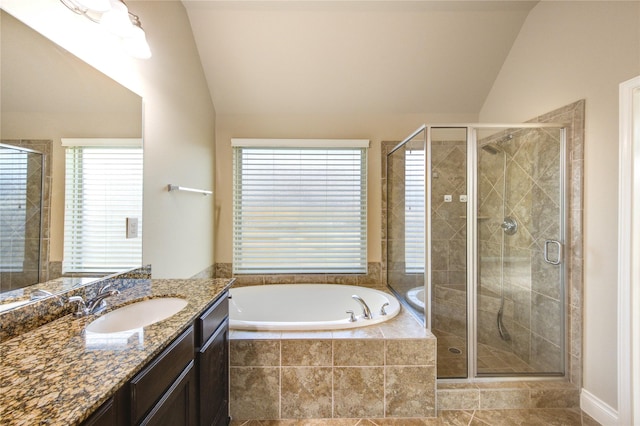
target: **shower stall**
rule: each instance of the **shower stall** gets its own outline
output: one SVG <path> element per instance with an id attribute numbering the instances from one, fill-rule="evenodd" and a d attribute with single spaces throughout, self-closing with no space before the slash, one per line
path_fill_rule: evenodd
<path id="1" fill-rule="evenodd" d="M 40 282 L 43 199 L 45 157 L 43 153 L 23 147 L 0 143 L 0 292 L 17 289 Z"/>
<path id="2" fill-rule="evenodd" d="M 564 376 L 566 360 L 565 270 L 564 247 L 566 240 L 565 197 L 566 144 L 565 127 L 557 124 L 523 124 L 519 125 L 424 125 L 388 153 L 386 166 L 387 284 L 409 310 L 433 331 L 438 340 L 437 370 L 439 379 L 468 379 L 513 376 Z"/>

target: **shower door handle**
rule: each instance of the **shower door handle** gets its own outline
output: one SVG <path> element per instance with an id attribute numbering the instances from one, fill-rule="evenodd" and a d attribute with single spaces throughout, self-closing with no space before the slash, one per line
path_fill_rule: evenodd
<path id="1" fill-rule="evenodd" d="M 545 262 L 554 265 L 559 265 L 562 261 L 563 253 L 563 249 L 562 245 L 559 241 L 555 240 L 545 240 L 544 247 L 544 252 L 543 254 Z M 552 261 L 549 257 L 549 245 L 557 245 L 557 259 Z"/>

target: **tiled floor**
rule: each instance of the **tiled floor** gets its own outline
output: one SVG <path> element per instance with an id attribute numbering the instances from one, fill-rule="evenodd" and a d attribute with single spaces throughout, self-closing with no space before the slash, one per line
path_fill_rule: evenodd
<path id="1" fill-rule="evenodd" d="M 264 420 L 232 421 L 230 426 L 365 426 L 443 426 L 447 425 L 458 426 L 579 426 L 596 426 L 600 424 L 578 409 L 516 409 L 512 410 L 487 410 L 465 411 L 441 411 L 437 418 L 357 419 L 311 419 L 289 420 Z"/>
<path id="2" fill-rule="evenodd" d="M 438 361 L 437 366 L 438 378 L 461 378 L 466 377 L 467 373 L 466 350 L 466 339 L 436 328 L 431 330 L 438 340 L 437 353 Z M 491 346 L 483 344 L 478 344 L 478 372 L 487 374 L 500 373 L 514 374 L 534 372 L 536 370 L 513 353 L 491 347 Z"/>

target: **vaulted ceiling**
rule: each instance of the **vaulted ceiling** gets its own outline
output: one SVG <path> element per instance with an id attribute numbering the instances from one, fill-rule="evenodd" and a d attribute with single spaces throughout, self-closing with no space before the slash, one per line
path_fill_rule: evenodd
<path id="1" fill-rule="evenodd" d="M 361 113 L 388 114 L 421 113 L 478 113 L 510 49 L 535 1 L 395 1 L 391 0 L 373 1 L 288 1 L 268 0 L 254 1 L 182 0 L 188 14 L 211 94 L 218 114 L 338 114 Z"/>

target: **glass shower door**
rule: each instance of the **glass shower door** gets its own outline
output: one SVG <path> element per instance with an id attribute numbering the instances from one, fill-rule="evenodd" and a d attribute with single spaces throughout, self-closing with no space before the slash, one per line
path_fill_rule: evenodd
<path id="1" fill-rule="evenodd" d="M 477 319 L 476 371 L 478 376 L 524 375 L 564 375 L 564 351 L 565 326 L 563 246 L 564 242 L 564 129 L 551 127 L 533 128 L 526 127 L 506 129 L 477 128 L 477 289 L 475 314 Z"/>
<path id="2" fill-rule="evenodd" d="M 427 320 L 425 316 L 428 304 L 428 295 L 425 291 L 425 255 L 427 248 L 425 237 L 425 187 L 426 129 L 421 127 L 387 155 L 387 268 L 387 284 L 401 300 L 405 302 L 405 307 L 423 322 Z"/>
<path id="3" fill-rule="evenodd" d="M 437 378 L 444 379 L 465 378 L 469 375 L 468 350 L 468 335 L 469 323 L 468 319 L 467 254 L 467 127 L 431 127 L 429 136 L 431 181 L 427 193 L 430 200 L 430 228 L 428 234 L 431 249 L 429 255 L 430 260 L 431 316 L 432 331 L 438 340 L 437 351 Z"/>

